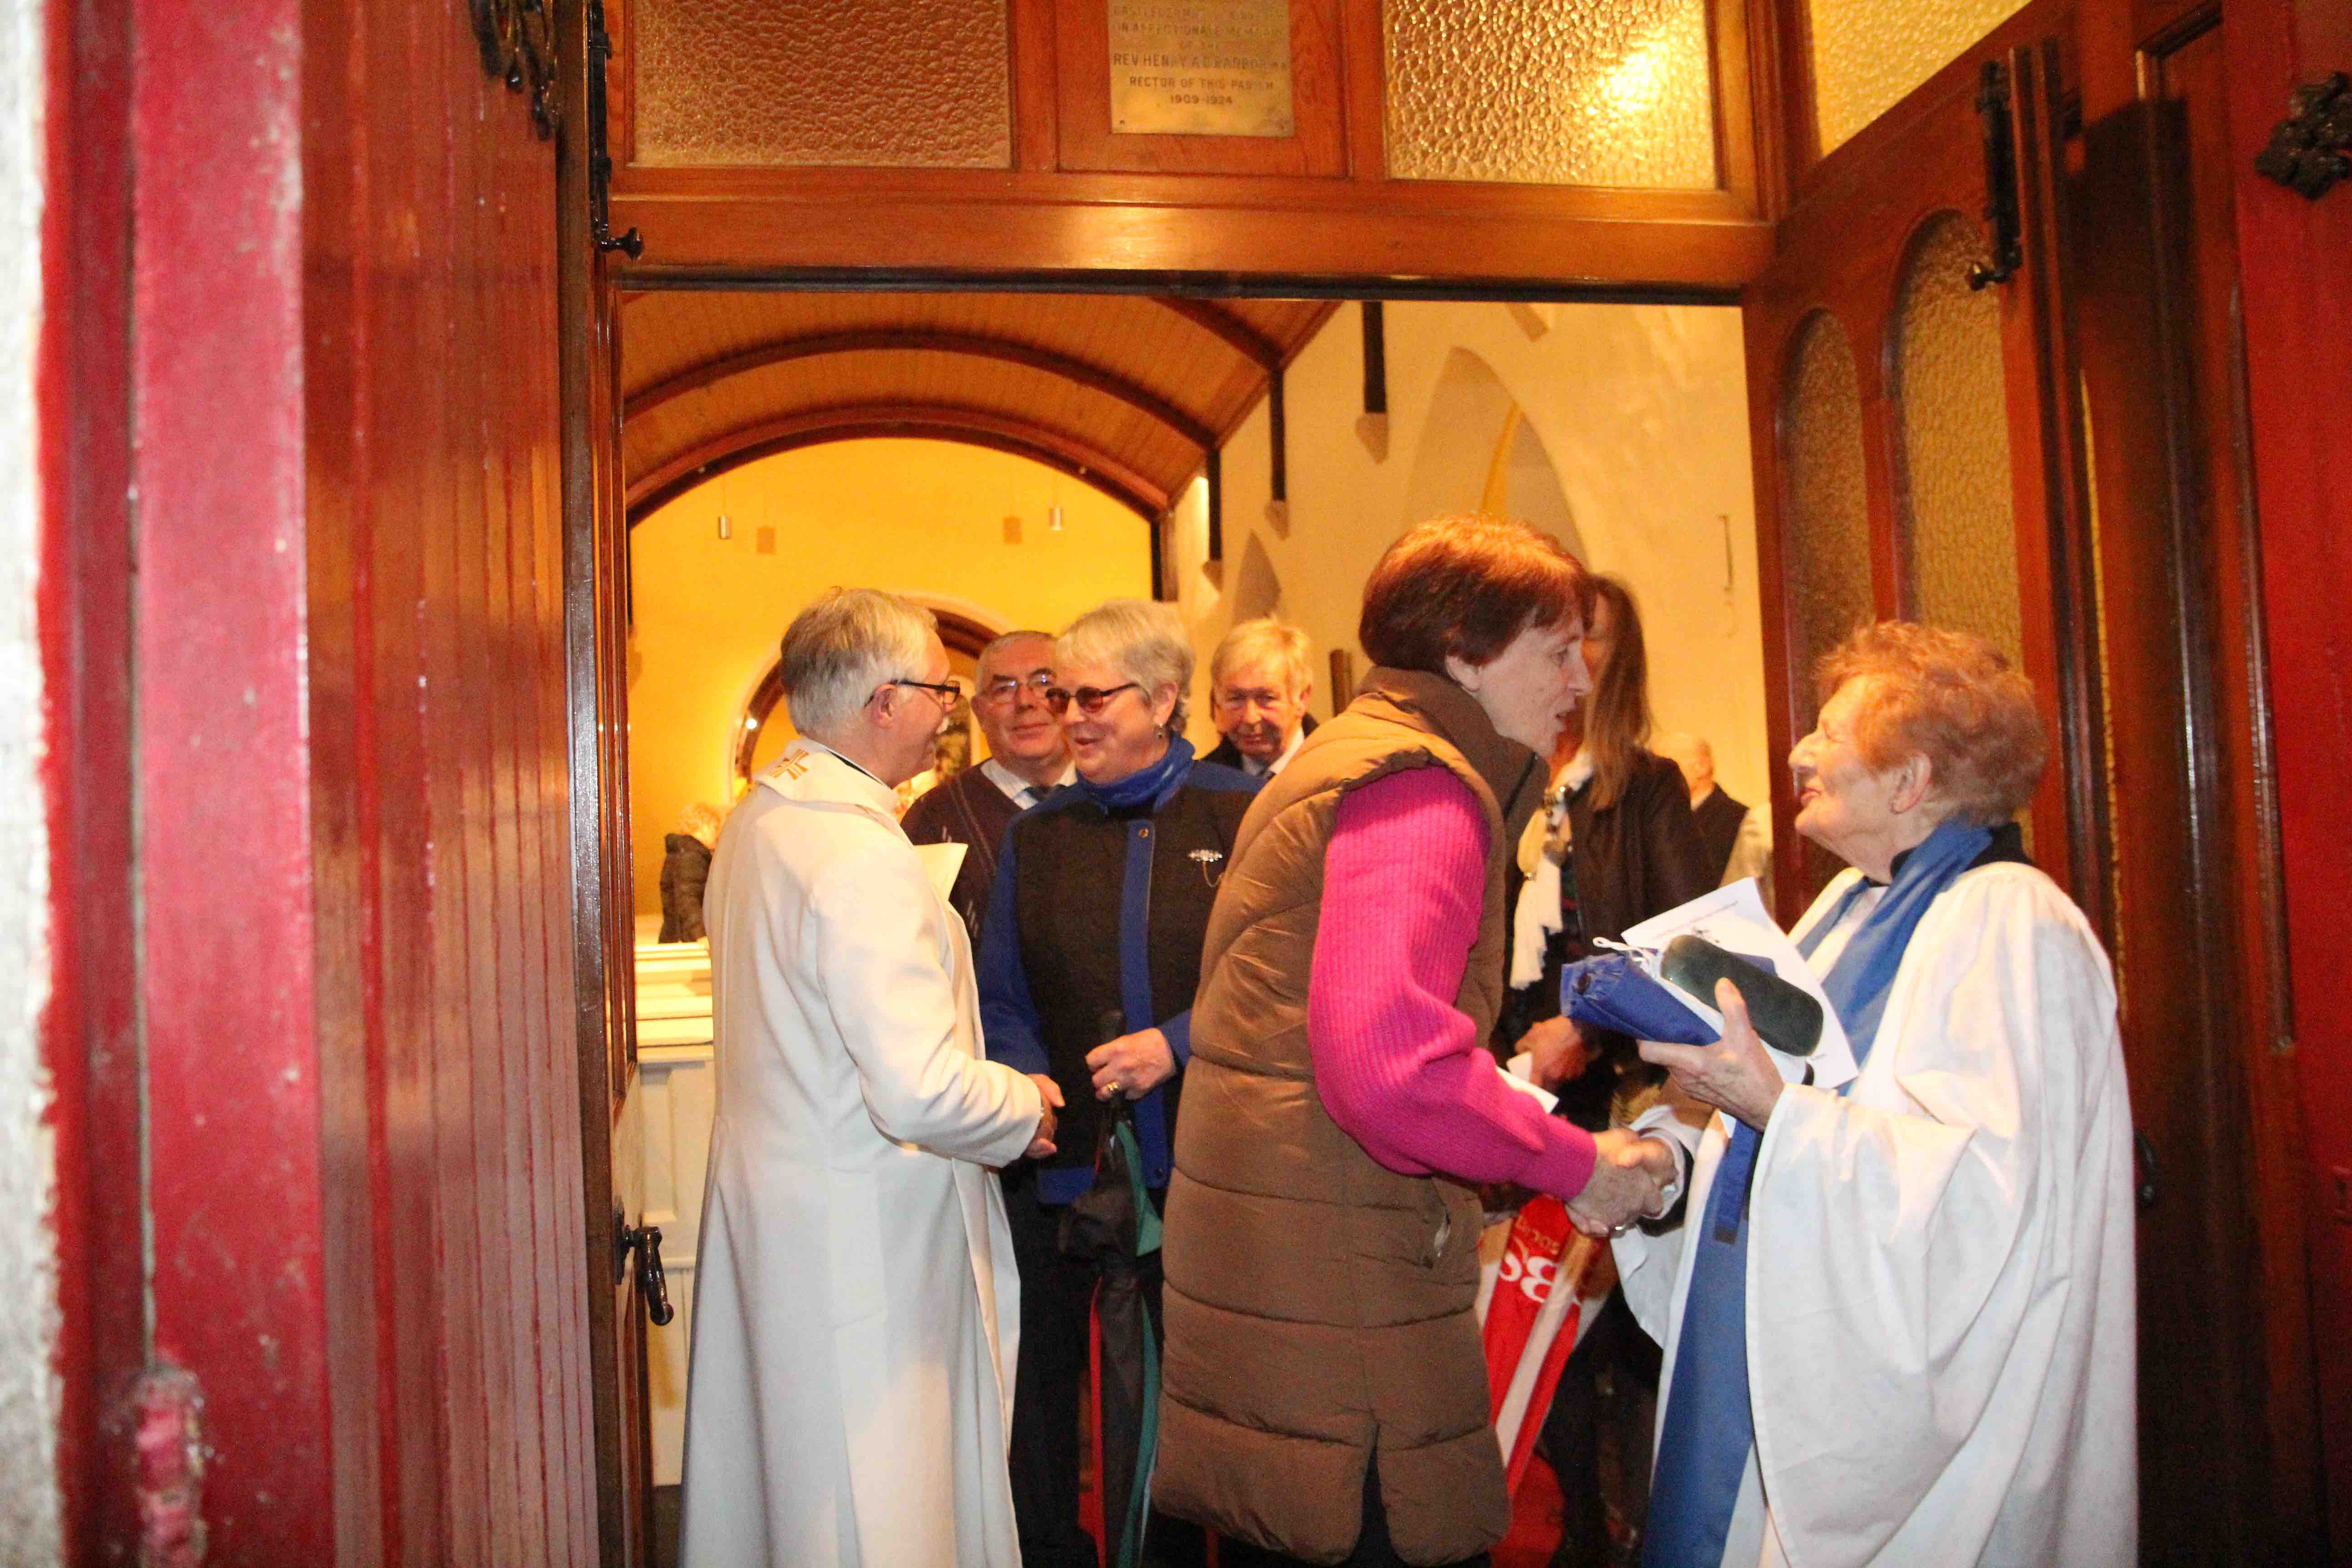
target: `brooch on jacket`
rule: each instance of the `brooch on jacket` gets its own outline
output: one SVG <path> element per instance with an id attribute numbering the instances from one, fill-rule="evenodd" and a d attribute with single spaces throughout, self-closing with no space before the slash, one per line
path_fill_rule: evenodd
<path id="1" fill-rule="evenodd" d="M 1221 871 L 1212 870 L 1225 858 L 1221 851 L 1210 848 L 1201 848 L 1189 852 L 1188 858 L 1199 866 L 1205 883 L 1213 889 L 1221 877 Z"/>

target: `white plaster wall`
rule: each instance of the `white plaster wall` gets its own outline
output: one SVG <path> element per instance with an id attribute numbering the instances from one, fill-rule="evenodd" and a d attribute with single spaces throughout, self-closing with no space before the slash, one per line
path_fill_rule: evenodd
<path id="1" fill-rule="evenodd" d="M 1266 413 L 1256 411 L 1224 449 L 1223 584 L 1205 574 L 1205 506 L 1196 493 L 1179 509 L 1170 531 L 1180 606 L 1193 629 L 1202 662 L 1233 619 L 1244 576 L 1278 581 L 1280 613 L 1306 628 L 1317 643 L 1318 713 L 1328 712 L 1327 651 L 1334 646 L 1352 649 L 1362 583 L 1382 550 L 1413 521 L 1415 461 L 1425 440 L 1493 449 L 1503 430 L 1428 432 L 1431 406 L 1450 354 L 1465 349 L 1493 371 L 1549 456 L 1589 564 L 1632 582 L 1648 629 L 1654 708 L 1662 729 L 1695 731 L 1712 741 L 1725 787 L 1749 803 L 1765 799 L 1769 779 L 1743 351 L 1738 311 L 1727 307 L 1391 303 L 1385 307 L 1391 437 L 1386 461 L 1376 462 L 1355 433 L 1362 398 L 1360 311 L 1344 306 L 1291 367 L 1286 380 L 1290 526 L 1284 539 L 1264 520 L 1268 479 Z M 1196 740 L 1213 736 L 1201 700 L 1192 726 Z M 1470 488 L 1451 505 L 1474 510 L 1482 492 Z M 1431 467 L 1454 474 L 1463 465 L 1450 458 Z M 1532 336 L 1526 324 L 1548 319 L 1549 329 Z"/>
<path id="2" fill-rule="evenodd" d="M 37 628 L 40 485 L 34 374 L 42 313 L 40 256 L 44 133 L 44 10 L 35 0 L 0 0 L 0 210 L 10 214 L 0 245 L 0 1274 L 10 1305 L 0 1312 L 0 1563 L 55 1563 L 61 1549 L 56 1458 L 60 1388 L 53 1363 L 58 1328 L 53 1142 L 46 1120 L 52 1094 L 40 1056 L 38 1025 L 49 991 L 47 832 L 39 770 L 43 749 L 44 689 Z"/>

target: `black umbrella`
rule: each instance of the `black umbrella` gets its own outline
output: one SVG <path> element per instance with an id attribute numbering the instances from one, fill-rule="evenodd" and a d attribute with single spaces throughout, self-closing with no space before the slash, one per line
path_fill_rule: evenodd
<path id="1" fill-rule="evenodd" d="M 1145 1193 L 1131 1103 L 1122 1093 L 1110 1101 L 1097 1127 L 1093 1185 L 1071 1204 L 1062 1218 L 1058 1244 L 1066 1254 L 1092 1261 L 1097 1273 L 1093 1311 L 1099 1351 L 1095 1408 L 1102 1458 L 1099 1479 L 1111 1568 L 1137 1568 L 1142 1560 L 1153 1461 L 1156 1455 L 1160 1355 L 1144 1294 L 1139 1260 L 1160 1247 L 1161 1220 Z M 1102 1024 L 1111 1039 L 1125 1032 L 1119 1014 L 1107 1013 Z"/>

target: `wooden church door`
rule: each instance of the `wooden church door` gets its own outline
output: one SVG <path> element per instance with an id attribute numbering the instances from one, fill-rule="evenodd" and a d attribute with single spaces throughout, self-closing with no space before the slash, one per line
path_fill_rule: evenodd
<path id="1" fill-rule="evenodd" d="M 651 1556 L 653 1464 L 648 1407 L 648 1326 L 667 1323 L 673 1312 L 662 1264 L 660 1226 L 648 1223 L 636 1040 L 634 910 L 627 760 L 628 554 L 620 453 L 620 318 L 616 265 L 642 242 L 609 233 L 606 71 L 612 47 L 601 0 L 565 0 L 557 13 L 576 46 L 562 52 L 581 110 L 566 118 L 559 171 L 563 317 L 562 335 L 565 619 L 568 657 L 575 1019 L 581 1068 L 579 1110 L 585 1170 L 598 1531 L 606 1568 L 635 1568 Z"/>
<path id="2" fill-rule="evenodd" d="M 2309 1445 L 2278 1438 L 2307 1405 L 2301 1215 L 2271 1179 L 2292 1142 L 2258 1007 L 2274 971 L 2252 931 L 2267 857 L 2235 795 L 2259 793 L 2271 720 L 2254 590 L 2240 555 L 2229 391 L 2244 371 L 2243 341 L 2231 338 L 2237 262 L 2221 244 L 2238 160 L 2193 141 L 2218 139 L 2221 22 L 2263 5 L 2121 5 L 2035 0 L 1890 109 L 1826 139 L 1811 39 L 1788 52 L 1783 88 L 1795 168 L 1771 265 L 1743 294 L 1770 738 L 1783 752 L 1814 720 L 1813 662 L 1862 621 L 1895 616 L 1976 631 L 2010 654 L 2040 693 L 2052 760 L 2026 820 L 2032 858 L 2079 902 L 2115 961 L 2138 1140 L 2141 1535 L 2150 1561 L 2249 1562 L 2308 1533 L 2311 1483 L 2271 1472 L 2311 1463 Z M 1797 916 L 1836 865 L 1795 837 L 1786 773 L 1773 790 L 1780 915 Z"/>
<path id="3" fill-rule="evenodd" d="M 1780 225 L 1775 262 L 1743 295 L 1764 608 L 1769 734 L 1780 753 L 1812 726 L 1811 665 L 1860 623 L 1904 616 L 1985 635 L 2033 678 L 2057 746 L 2027 824 L 2032 854 L 2099 922 L 2097 667 L 2090 620 L 2080 429 L 2059 267 L 2065 242 L 2056 34 L 2064 14 L 2034 5 L 1798 177 L 1794 207 Z M 1777 877 L 1785 918 L 1800 913 L 1836 866 L 1792 835 L 1793 800 L 1784 773 L 1775 783 Z"/>

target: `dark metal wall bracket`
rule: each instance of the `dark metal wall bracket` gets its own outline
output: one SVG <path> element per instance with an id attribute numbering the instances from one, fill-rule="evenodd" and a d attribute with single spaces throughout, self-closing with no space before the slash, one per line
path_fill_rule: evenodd
<path id="1" fill-rule="evenodd" d="M 1221 562 L 1223 556 L 1223 488 L 1222 468 L 1222 449 L 1213 447 L 1205 455 L 1206 506 L 1206 560 L 1211 563 Z"/>
<path id="2" fill-rule="evenodd" d="M 2321 81 L 2299 87 L 2291 94 L 2288 116 L 2276 126 L 2268 145 L 2254 159 L 2253 168 L 2261 174 L 2315 202 L 2338 182 L 2352 177 L 2352 79 L 2338 71 Z"/>
<path id="3" fill-rule="evenodd" d="M 1385 462 L 1389 448 L 1389 425 L 1385 346 L 1384 309 L 1382 301 L 1374 300 L 1360 302 L 1363 384 L 1363 412 L 1356 422 L 1359 437 L 1375 462 Z"/>
<path id="4" fill-rule="evenodd" d="M 592 237 L 599 253 L 619 251 L 635 260 L 643 255 L 644 238 L 634 226 L 617 237 L 611 232 L 610 195 L 613 163 L 608 149 L 606 74 L 614 49 L 606 28 L 602 0 L 587 0 L 587 47 L 592 68 L 587 106 Z"/>
<path id="5" fill-rule="evenodd" d="M 1270 443 L 1269 466 L 1269 499 L 1265 510 L 1266 521 L 1279 537 L 1287 537 L 1289 526 L 1286 450 L 1286 404 L 1284 370 L 1276 366 L 1270 374 L 1267 390 L 1267 403 Z"/>
<path id="6" fill-rule="evenodd" d="M 551 139 L 560 112 L 552 22 L 544 0 L 470 0 L 471 16 L 486 72 L 494 79 L 502 79 L 510 90 L 530 92 L 532 118 L 541 140 Z"/>
<path id="7" fill-rule="evenodd" d="M 2021 225 L 2014 134 L 2011 118 L 2011 91 L 2008 69 L 2000 60 L 1987 60 L 1982 67 L 1977 108 L 1982 121 L 1987 195 L 1984 216 L 1992 232 L 1993 258 L 1990 264 L 1979 263 L 1971 267 L 1967 279 L 1972 291 L 2009 281 L 2022 265 Z"/>

